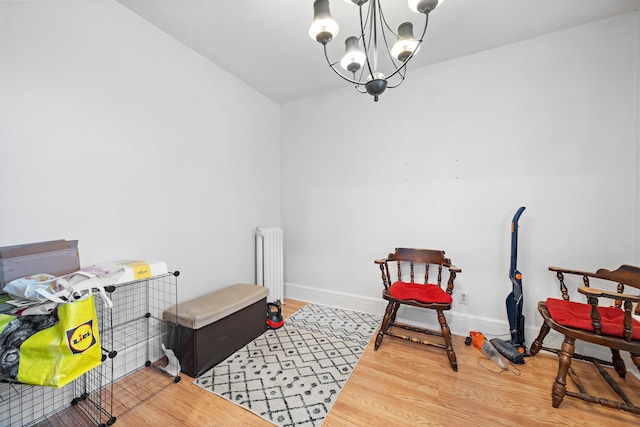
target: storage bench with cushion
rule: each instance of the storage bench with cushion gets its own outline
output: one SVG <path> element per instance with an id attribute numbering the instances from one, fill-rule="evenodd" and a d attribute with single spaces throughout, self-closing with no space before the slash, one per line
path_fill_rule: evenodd
<path id="1" fill-rule="evenodd" d="M 169 340 L 176 343 L 174 351 L 180 362 L 182 372 L 193 377 L 198 377 L 259 336 L 266 331 L 266 299 L 268 295 L 268 288 L 251 284 L 235 284 L 182 303 L 164 313 L 164 319 L 177 323 L 177 340 Z M 177 320 L 175 315 L 177 309 Z"/>

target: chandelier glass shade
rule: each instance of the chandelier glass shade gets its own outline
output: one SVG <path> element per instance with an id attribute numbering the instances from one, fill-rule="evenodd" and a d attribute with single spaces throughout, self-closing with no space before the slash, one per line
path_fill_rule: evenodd
<path id="1" fill-rule="evenodd" d="M 345 80 L 353 84 L 360 93 L 368 93 L 374 97 L 374 102 L 388 88 L 394 88 L 400 85 L 405 77 L 408 62 L 418 53 L 428 25 L 429 13 L 437 7 L 444 0 L 408 0 L 408 6 L 411 11 L 424 15 L 424 23 L 419 40 L 414 37 L 412 22 L 403 22 L 395 32 L 388 24 L 382 8 L 382 0 L 344 0 L 358 7 L 360 23 L 360 34 L 349 36 L 345 41 L 345 54 L 336 61 L 330 61 L 326 46 L 338 35 L 339 25 L 331 16 L 329 0 L 314 0 L 314 20 L 309 29 L 309 36 L 323 45 L 325 57 L 332 70 Z M 386 55 L 385 63 L 389 64 L 385 74 L 379 68 L 381 55 Z M 345 74 L 337 68 L 337 64 L 349 74 Z"/>

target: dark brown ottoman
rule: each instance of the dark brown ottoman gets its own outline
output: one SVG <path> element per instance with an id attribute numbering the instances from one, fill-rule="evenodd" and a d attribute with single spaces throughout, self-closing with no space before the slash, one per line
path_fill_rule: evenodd
<path id="1" fill-rule="evenodd" d="M 180 304 L 164 313 L 163 318 L 177 324 L 177 336 L 176 344 L 174 351 L 180 362 L 182 372 L 192 377 L 198 377 L 259 336 L 266 331 L 266 299 L 268 295 L 268 288 L 251 284 L 235 284 Z M 177 308 L 177 323 L 175 314 Z"/>

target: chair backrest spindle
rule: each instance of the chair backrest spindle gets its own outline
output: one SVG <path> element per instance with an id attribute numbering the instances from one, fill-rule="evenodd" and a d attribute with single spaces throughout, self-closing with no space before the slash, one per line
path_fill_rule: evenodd
<path id="1" fill-rule="evenodd" d="M 625 301 L 624 306 L 625 315 L 624 320 L 624 329 L 623 336 L 626 341 L 631 341 L 632 335 L 632 326 L 633 326 L 631 313 L 632 305 L 631 301 Z"/>
<path id="2" fill-rule="evenodd" d="M 558 271 L 556 275 L 558 279 L 560 284 L 560 288 L 562 295 L 563 300 L 567 301 L 571 299 L 568 293 L 568 290 L 564 282 L 564 275 L 562 272 Z"/>
<path id="3" fill-rule="evenodd" d="M 403 281 L 403 271 L 407 273 L 407 263 L 410 277 L 409 279 L 411 283 L 415 283 L 415 275 L 424 267 L 424 284 L 429 284 L 430 270 L 431 266 L 437 266 L 437 285 L 442 287 L 443 268 L 449 268 L 450 278 L 452 273 L 455 279 L 455 273 L 456 267 L 452 265 L 450 259 L 446 258 L 444 251 L 439 250 L 423 249 L 397 248 L 395 252 L 389 254 L 386 260 L 378 260 L 379 263 L 385 262 L 395 261 L 397 266 L 397 281 Z M 389 287 L 392 283 L 389 277 L 387 277 Z M 448 287 L 452 287 L 452 283 L 448 283 Z"/>
<path id="4" fill-rule="evenodd" d="M 415 283 L 414 276 L 414 262 L 412 261 L 410 261 L 410 281 L 411 283 Z"/>
<path id="5" fill-rule="evenodd" d="M 617 292 L 621 294 L 625 293 L 624 292 L 624 284 L 620 283 L 618 283 L 617 288 Z M 622 306 L 622 300 L 616 299 L 615 301 L 615 305 L 617 308 L 621 308 Z"/>

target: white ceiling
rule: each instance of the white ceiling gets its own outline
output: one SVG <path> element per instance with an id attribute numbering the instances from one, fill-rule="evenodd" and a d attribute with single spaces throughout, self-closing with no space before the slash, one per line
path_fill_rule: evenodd
<path id="1" fill-rule="evenodd" d="M 349 84 L 336 76 L 326 64 L 321 44 L 309 38 L 307 31 L 313 19 L 313 0 L 117 0 L 126 7 L 279 104 L 343 87 Z M 410 69 L 456 58 L 633 11 L 640 9 L 640 0 L 446 0 L 431 13 L 425 41 L 419 53 L 411 62 Z M 332 16 L 340 25 L 340 33 L 329 45 L 330 59 L 337 60 L 344 51 L 344 38 L 357 33 L 358 16 L 357 7 L 342 0 L 330 0 Z M 381 0 L 389 24 L 395 29 L 402 21 L 413 21 L 417 38 L 422 27 L 420 16 L 408 11 L 406 0 Z"/>

